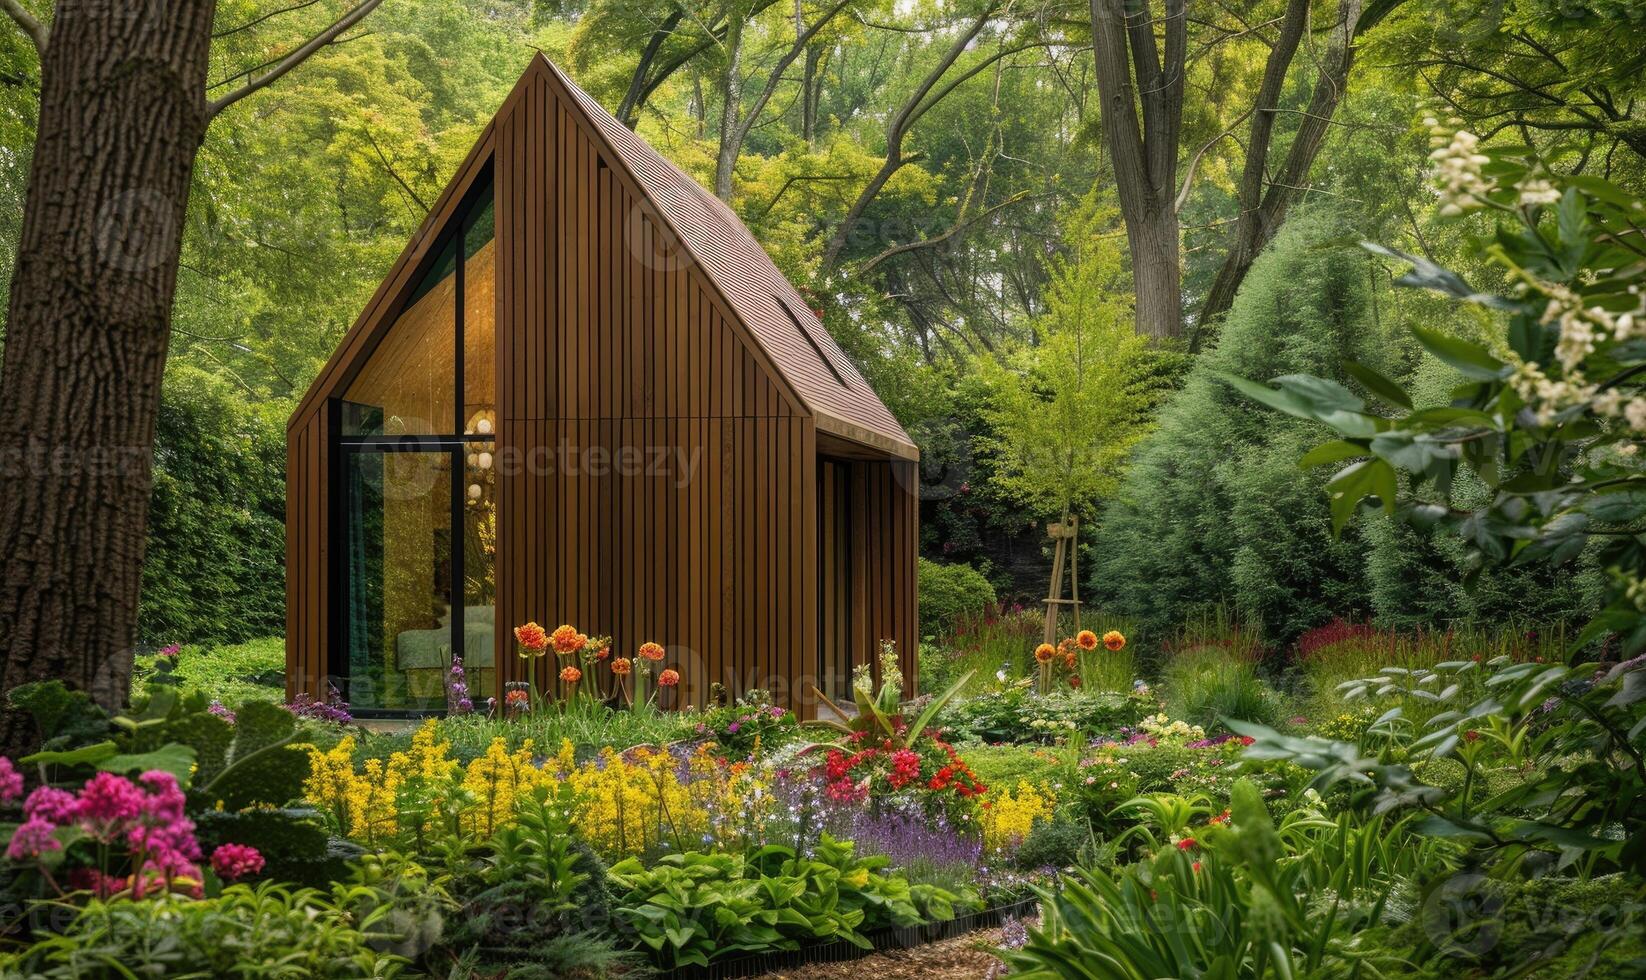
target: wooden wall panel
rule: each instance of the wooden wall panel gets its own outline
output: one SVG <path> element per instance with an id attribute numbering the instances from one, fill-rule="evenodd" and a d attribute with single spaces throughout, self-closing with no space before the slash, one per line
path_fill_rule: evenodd
<path id="1" fill-rule="evenodd" d="M 497 671 L 497 698 L 510 680 L 532 680 L 542 692 L 556 693 L 559 663 L 518 658 L 511 627 L 530 620 L 613 637 L 616 655 L 629 656 L 647 639 L 664 644 L 684 681 L 673 703 L 706 704 L 716 682 L 734 695 L 759 686 L 808 717 L 815 713 L 809 692 L 818 674 L 820 621 L 818 435 L 814 421 L 727 310 L 722 297 L 676 245 L 625 169 L 604 156 L 604 144 L 542 74 L 528 74 L 486 132 L 485 151 L 493 153 L 497 220 L 496 343 L 498 400 Z M 849 547 L 850 626 L 853 660 L 869 661 L 881 637 L 897 641 L 912 694 L 916 648 L 914 551 L 917 519 L 911 465 L 851 461 L 839 485 L 852 512 Z M 326 416 L 323 398 L 290 431 L 288 524 L 288 687 L 292 693 L 323 678 L 327 643 L 325 561 Z M 327 374 L 347 379 L 349 352 Z M 394 296 L 381 291 L 373 306 L 391 310 Z M 370 342 L 351 337 L 347 351 L 370 350 Z"/>
<path id="2" fill-rule="evenodd" d="M 326 691 L 328 638 L 327 578 L 329 549 L 327 519 L 329 467 L 325 412 L 315 412 L 306 423 L 288 431 L 286 529 L 286 642 L 287 654 L 286 691 L 288 700 L 304 692 L 318 695 Z"/>
<path id="3" fill-rule="evenodd" d="M 617 655 L 630 656 L 646 640 L 664 644 L 683 679 L 676 702 L 705 705 L 716 681 L 735 694 L 753 687 L 771 688 L 784 703 L 797 694 L 790 680 L 816 658 L 815 574 L 801 564 L 815 553 L 814 495 L 797 490 L 815 472 L 813 424 L 774 383 L 712 295 L 699 269 L 687 263 L 623 172 L 614 168 L 577 115 L 545 85 L 529 91 L 497 118 L 499 241 L 499 374 L 509 379 L 499 393 L 498 684 L 519 679 L 554 692 L 560 663 L 520 661 L 511 627 L 532 619 L 549 628 L 564 621 L 591 635 L 611 635 Z"/>
<path id="4" fill-rule="evenodd" d="M 854 663 L 875 663 L 878 677 L 878 651 L 882 640 L 896 642 L 906 697 L 917 696 L 917 601 L 918 491 L 916 463 L 901 461 L 853 461 L 851 465 L 854 611 L 853 616 Z"/>

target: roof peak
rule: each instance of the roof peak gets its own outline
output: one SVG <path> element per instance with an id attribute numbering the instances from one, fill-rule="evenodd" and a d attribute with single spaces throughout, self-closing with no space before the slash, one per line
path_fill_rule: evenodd
<path id="1" fill-rule="evenodd" d="M 535 51 L 521 80 L 541 70 L 572 99 L 619 166 L 641 190 L 671 234 L 737 318 L 747 334 L 820 423 L 819 428 L 905 459 L 918 459 L 918 449 L 794 285 L 785 276 L 735 211 L 621 122 L 540 50 Z"/>

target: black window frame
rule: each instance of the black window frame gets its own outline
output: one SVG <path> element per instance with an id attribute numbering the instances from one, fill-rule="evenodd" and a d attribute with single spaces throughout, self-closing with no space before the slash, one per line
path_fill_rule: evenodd
<path id="1" fill-rule="evenodd" d="M 350 715 L 361 718 L 416 718 L 445 716 L 448 709 L 356 707 L 352 704 L 347 656 L 349 637 L 348 599 L 351 584 L 348 577 L 345 478 L 349 456 L 359 453 L 444 452 L 450 455 L 450 519 L 452 528 L 450 646 L 454 656 L 464 648 L 467 579 L 462 535 L 464 531 L 464 478 L 467 453 L 476 445 L 497 444 L 501 417 L 494 409 L 495 422 L 491 433 L 465 433 L 465 284 L 468 236 L 489 201 L 491 205 L 495 241 L 496 191 L 492 164 L 488 162 L 474 181 L 454 215 L 437 236 L 411 280 L 411 297 L 438 265 L 447 247 L 454 250 L 454 362 L 453 433 L 425 435 L 343 434 L 344 397 L 329 397 L 327 409 L 330 441 L 328 512 L 331 516 L 328 538 L 328 679 L 351 704 Z M 357 363 L 365 366 L 411 301 L 401 303 L 392 321 Z M 358 368 L 339 389 L 345 392 L 358 374 Z"/>

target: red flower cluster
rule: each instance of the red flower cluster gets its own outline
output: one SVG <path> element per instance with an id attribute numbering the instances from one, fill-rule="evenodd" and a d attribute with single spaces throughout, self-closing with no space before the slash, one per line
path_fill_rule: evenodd
<path id="1" fill-rule="evenodd" d="M 934 791 L 942 791 L 952 788 L 960 797 L 965 798 L 982 795 L 987 791 L 987 787 L 979 781 L 964 761 L 960 758 L 951 745 L 934 737 L 932 741 L 946 753 L 950 761 L 938 770 L 937 774 L 928 782 L 928 788 Z"/>
<path id="2" fill-rule="evenodd" d="M 903 749 L 893 753 L 891 757 L 892 767 L 888 780 L 893 787 L 898 789 L 919 778 L 922 761 L 919 754 L 907 749 Z"/>

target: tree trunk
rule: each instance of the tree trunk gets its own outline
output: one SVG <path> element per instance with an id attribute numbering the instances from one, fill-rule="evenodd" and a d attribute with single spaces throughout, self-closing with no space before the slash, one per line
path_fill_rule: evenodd
<path id="1" fill-rule="evenodd" d="M 820 99 L 821 81 L 818 76 L 821 57 L 821 48 L 817 45 L 808 45 L 804 59 L 804 70 L 802 88 L 802 118 L 801 137 L 809 147 L 815 143 L 818 105 Z"/>
<path id="2" fill-rule="evenodd" d="M 1135 329 L 1156 341 L 1181 336 L 1183 327 L 1180 281 L 1179 228 L 1175 208 L 1176 179 L 1187 56 L 1185 0 L 1165 0 L 1162 13 L 1164 45 L 1156 43 L 1153 11 L 1147 0 L 1089 0 L 1096 76 L 1101 101 L 1101 126 L 1113 167 L 1116 192 L 1127 234 L 1135 285 Z"/>
<path id="3" fill-rule="evenodd" d="M 106 708 L 122 705 L 129 682 L 151 479 L 151 456 L 192 167 L 208 120 L 204 91 L 215 0 L 173 0 L 145 3 L 86 3 L 61 1 L 42 54 L 40 114 L 9 307 L 3 372 L 0 376 L 0 455 L 9 490 L 0 498 L 0 553 L 7 557 L 0 579 L 0 690 L 53 677 L 89 693 Z M 0 753 L 28 752 L 38 738 L 29 719 L 7 709 L 0 724 Z"/>
<path id="4" fill-rule="evenodd" d="M 734 10 L 728 17 L 728 29 L 724 44 L 726 56 L 722 93 L 723 97 L 719 143 L 714 178 L 714 194 L 728 204 L 731 199 L 733 170 L 741 149 L 741 135 L 743 131 L 740 125 L 743 91 L 741 60 L 744 23 Z"/>
<path id="5" fill-rule="evenodd" d="M 1207 327 L 1229 309 L 1249 267 L 1281 227 L 1292 203 L 1301 196 L 1331 120 L 1345 90 L 1353 60 L 1353 40 L 1361 16 L 1362 0 L 1339 0 L 1337 20 L 1332 29 L 1313 93 L 1280 170 L 1263 186 L 1269 171 L 1267 160 L 1277 102 L 1286 71 L 1307 18 L 1307 2 L 1292 0 L 1291 6 L 1302 6 L 1301 13 L 1289 8 L 1279 41 L 1271 53 L 1252 125 L 1240 195 L 1241 210 L 1232 235 L 1229 249 L 1197 318 L 1194 347 L 1198 347 Z M 1293 32 L 1293 19 L 1301 21 Z"/>
<path id="6" fill-rule="evenodd" d="M 1180 336 L 1183 329 L 1182 295 L 1180 286 L 1179 223 L 1175 212 L 1169 201 L 1136 219 L 1126 222 L 1127 238 L 1132 261 L 1135 296 L 1134 325 L 1138 333 L 1158 341 Z"/>

